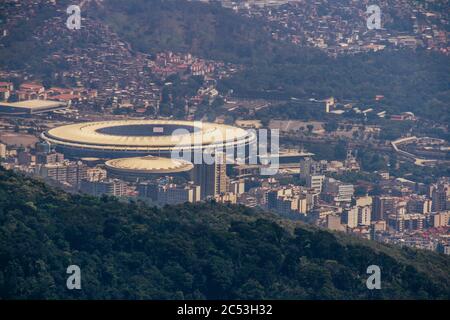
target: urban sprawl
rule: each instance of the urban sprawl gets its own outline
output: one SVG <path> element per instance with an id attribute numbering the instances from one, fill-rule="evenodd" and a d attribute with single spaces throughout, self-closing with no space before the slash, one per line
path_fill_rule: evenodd
<path id="1" fill-rule="evenodd" d="M 138 199 L 159 206 L 189 202 L 212 201 L 264 209 L 288 219 L 300 220 L 326 228 L 381 242 L 436 251 L 450 255 L 450 177 L 443 176 L 430 181 L 415 181 L 410 172 L 400 170 L 404 165 L 423 171 L 450 166 L 449 147 L 447 140 L 406 131 L 400 139 L 380 139 L 383 128 L 376 125 L 362 125 L 360 119 L 371 116 L 394 123 L 414 123 L 433 128 L 449 128 L 409 112 L 395 114 L 353 101 L 339 101 L 333 97 L 308 100 L 324 114 L 334 117 L 336 126 L 330 127 L 324 121 L 270 120 L 267 124 L 254 117 L 255 113 L 280 103 L 272 100 L 238 98 L 231 92 L 221 92 L 217 82 L 238 72 L 244 67 L 236 64 L 204 59 L 189 53 L 161 52 L 154 54 L 136 53 L 106 26 L 86 17 L 78 36 L 99 39 L 95 47 L 74 46 L 72 51 L 56 48 L 46 62 L 66 64 L 66 71 L 51 76 L 60 86 L 49 85 L 28 70 L 0 69 L 0 160 L 3 167 L 42 179 L 69 192 L 78 192 L 99 196 L 105 195 L 118 197 L 125 200 Z M 262 176 L 263 164 L 233 164 L 217 161 L 213 164 L 184 164 L 183 168 L 171 173 L 173 163 L 163 159 L 157 164 L 168 167 L 166 171 L 142 167 L 132 174 L 122 172 L 106 158 L 68 155 L 41 137 L 42 132 L 71 123 L 130 119 L 199 120 L 235 126 L 245 130 L 265 127 L 280 130 L 279 170 L 276 175 Z M 363 18 L 365 10 L 364 1 L 353 1 L 356 7 L 336 7 L 335 15 L 317 17 L 304 12 L 311 9 L 305 1 L 256 1 L 252 4 L 235 1 L 222 1 L 223 5 L 243 15 L 269 20 L 272 38 L 320 48 L 332 55 L 382 50 L 391 47 L 420 47 L 448 54 L 447 35 L 437 12 L 417 11 L 412 33 L 387 30 L 372 34 L 365 29 L 365 20 L 361 17 L 361 28 L 349 27 L 344 14 L 348 10 L 357 10 Z M 50 19 L 45 27 L 34 30 L 33 37 L 51 47 L 54 37 L 76 37 L 65 26 L 66 13 L 62 11 L 61 16 Z M 20 12 L 29 12 L 36 4 L 32 1 L 8 1 L 6 20 L 1 26 L 0 35 L 7 36 L 9 29 L 23 19 Z M 323 158 L 308 145 L 331 145 L 344 154 L 338 161 Z M 387 168 L 371 170 L 358 150 L 368 147 L 376 153 L 368 162 L 385 161 Z M 201 112 L 217 104 L 223 105 L 227 112 L 210 119 Z M 407 1 L 396 1 L 397 5 L 386 12 L 402 13 Z M 124 160 L 121 165 L 133 167 L 136 161 L 145 166 L 150 158 L 142 157 L 131 164 Z M 199 88 L 192 92 L 188 84 L 199 80 Z M 373 97 L 374 104 L 383 100 L 383 95 Z M 382 9 L 386 7 L 388 1 L 377 1 Z M 391 22 L 387 13 L 385 23 Z"/>

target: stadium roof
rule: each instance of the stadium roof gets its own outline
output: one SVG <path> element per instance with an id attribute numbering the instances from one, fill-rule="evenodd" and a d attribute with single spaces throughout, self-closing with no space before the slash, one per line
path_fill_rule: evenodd
<path id="1" fill-rule="evenodd" d="M 152 173 L 174 173 L 185 172 L 190 170 L 194 167 L 192 163 L 184 160 L 178 159 L 174 159 L 150 156 L 144 156 L 146 157 L 141 157 L 123 158 L 110 160 L 105 163 L 108 169 L 113 169 L 116 171 L 151 174 Z"/>
<path id="2" fill-rule="evenodd" d="M 112 121 L 78 123 L 55 128 L 43 133 L 42 138 L 54 144 L 80 148 L 86 148 L 106 150 L 126 150 L 130 151 L 137 150 L 169 150 L 186 147 L 202 147 L 209 146 L 214 147 L 229 144 L 236 145 L 253 141 L 256 136 L 249 134 L 246 130 L 222 124 L 187 121 L 161 120 L 118 120 Z"/>

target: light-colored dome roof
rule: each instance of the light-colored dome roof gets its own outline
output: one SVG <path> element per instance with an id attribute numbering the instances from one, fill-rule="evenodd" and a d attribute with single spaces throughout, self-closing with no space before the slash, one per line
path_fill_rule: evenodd
<path id="1" fill-rule="evenodd" d="M 154 174 L 169 173 L 176 173 L 185 172 L 190 170 L 194 167 L 192 163 L 184 160 L 150 156 L 145 156 L 143 157 L 122 158 L 110 160 L 105 163 L 107 168 L 116 171 L 126 172 L 133 173 Z"/>

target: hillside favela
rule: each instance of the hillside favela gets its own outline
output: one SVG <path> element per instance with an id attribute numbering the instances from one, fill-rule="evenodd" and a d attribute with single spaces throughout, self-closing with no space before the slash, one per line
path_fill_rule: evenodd
<path id="1" fill-rule="evenodd" d="M 191 300 L 172 306 L 164 318 L 277 315 L 276 300 L 304 301 L 313 300 L 449 300 L 450 296 L 450 3 L 445 0 L 260 0 L 256 1 L 120 0 L 1 0 L 0 5 L 0 300 Z M 223 300 L 222 308 L 195 307 L 194 300 Z M 247 303 L 236 309 L 236 300 L 256 301 L 265 308 Z"/>

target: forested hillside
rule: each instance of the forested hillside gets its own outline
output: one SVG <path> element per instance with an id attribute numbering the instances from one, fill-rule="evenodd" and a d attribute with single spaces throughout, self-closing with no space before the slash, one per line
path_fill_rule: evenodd
<path id="1" fill-rule="evenodd" d="M 354 102 L 361 106 L 372 107 L 376 106 L 393 114 L 405 111 L 411 111 L 420 116 L 439 121 L 450 122 L 450 106 L 446 102 L 450 97 L 448 86 L 450 82 L 450 58 L 439 54 L 404 50 L 402 51 L 390 51 L 339 57 L 335 59 L 329 58 L 318 60 L 306 60 L 302 59 L 279 62 L 275 61 L 269 65 L 263 64 L 251 67 L 231 79 L 227 79 L 222 82 L 223 90 L 233 89 L 237 95 L 250 98 L 282 99 L 286 100 L 292 97 L 321 99 L 332 96 L 342 101 Z M 304 119 L 303 113 L 300 109 L 292 118 Z M 381 95 L 385 98 L 380 102 L 375 102 L 375 95 Z"/>
<path id="2" fill-rule="evenodd" d="M 103 6 L 96 8 L 98 18 L 106 22 L 116 32 L 132 44 L 135 49 L 144 52 L 158 52 L 166 50 L 172 50 L 178 52 L 188 52 L 201 56 L 216 59 L 239 62 L 250 62 L 254 59 L 259 59 L 267 54 L 272 54 L 288 47 L 280 43 L 276 43 L 271 40 L 270 34 L 266 31 L 263 23 L 255 19 L 249 19 L 238 15 L 228 9 L 223 8 L 218 4 L 207 4 L 195 1 L 177 0 L 155 0 L 151 1 L 139 0 L 122 1 L 118 0 L 106 1 Z"/>
<path id="3" fill-rule="evenodd" d="M 123 203 L 111 198 L 96 198 L 67 194 L 36 181 L 0 169 L 0 299 L 54 299 L 59 298 L 82 299 L 261 299 L 378 299 L 409 298 L 444 299 L 450 297 L 450 257 L 407 249 L 400 249 L 360 240 L 291 222 L 278 220 L 273 216 L 241 207 L 213 204 L 185 205 L 160 209 L 148 207 L 140 203 Z M 66 268 L 73 263 L 81 267 L 82 290 L 66 290 Z M 367 278 L 366 268 L 373 264 L 381 266 L 382 290 L 368 290 L 365 283 Z"/>

